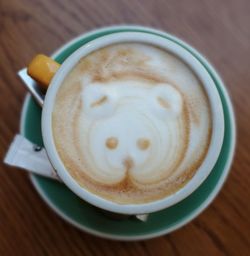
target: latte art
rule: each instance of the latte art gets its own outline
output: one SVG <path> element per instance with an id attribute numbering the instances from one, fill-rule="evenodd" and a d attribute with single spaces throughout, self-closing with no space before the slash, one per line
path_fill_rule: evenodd
<path id="1" fill-rule="evenodd" d="M 53 133 L 56 147 L 60 157 L 66 168 L 75 180 L 84 188 L 104 198 L 121 204 L 142 203 L 160 199 L 177 191 L 191 179 L 201 164 L 207 152 L 211 137 L 211 116 L 208 99 L 200 82 L 187 65 L 176 57 L 163 50 L 145 44 L 128 43 L 114 45 L 101 49 L 80 60 L 66 78 L 58 92 L 53 112 Z"/>
<path id="2" fill-rule="evenodd" d="M 130 180 L 130 187 L 133 183 L 144 184 L 149 184 L 153 182 L 158 182 L 170 175 L 174 168 L 179 162 L 179 158 L 183 155 L 186 143 L 185 139 L 181 141 L 177 138 L 187 138 L 187 129 L 185 129 L 185 117 L 182 113 L 182 99 L 180 93 L 168 84 L 162 84 L 151 86 L 145 86 L 145 82 L 137 82 L 130 80 L 106 83 L 105 88 L 99 84 L 91 84 L 85 87 L 81 98 L 83 106 L 82 111 L 77 122 L 78 132 L 77 137 L 79 137 L 78 149 L 91 171 L 87 171 L 91 178 L 103 184 L 114 185 L 121 182 Z"/>

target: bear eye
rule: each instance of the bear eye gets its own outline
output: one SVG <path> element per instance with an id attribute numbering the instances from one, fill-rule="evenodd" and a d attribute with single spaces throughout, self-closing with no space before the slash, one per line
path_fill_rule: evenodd
<path id="1" fill-rule="evenodd" d="M 118 145 L 118 139 L 115 137 L 109 137 L 108 139 L 107 137 L 106 143 L 106 147 L 111 150 L 115 149 Z"/>
<path id="2" fill-rule="evenodd" d="M 148 149 L 150 145 L 150 141 L 146 138 L 141 138 L 137 140 L 137 146 L 140 150 L 144 150 Z"/>

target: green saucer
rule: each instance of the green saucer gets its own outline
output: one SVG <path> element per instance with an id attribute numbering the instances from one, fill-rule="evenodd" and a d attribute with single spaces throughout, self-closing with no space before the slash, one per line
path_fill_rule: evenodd
<path id="1" fill-rule="evenodd" d="M 114 220 L 102 214 L 98 209 L 83 201 L 74 194 L 64 185 L 55 181 L 35 175 L 31 175 L 31 179 L 35 187 L 41 196 L 52 209 L 65 220 L 82 230 L 97 236 L 119 240 L 139 240 L 146 239 L 166 234 L 181 227 L 193 219 L 199 214 L 208 206 L 218 193 L 228 175 L 234 152 L 235 144 L 235 124 L 234 115 L 230 99 L 224 87 L 222 82 L 211 65 L 194 49 L 178 39 L 161 31 L 135 26 L 116 26 L 93 31 L 77 38 L 67 44 L 57 51 L 53 56 L 57 61 L 61 63 L 74 51 L 84 44 L 94 39 L 107 34 L 125 31 L 138 31 L 148 33 L 156 34 L 171 40 L 177 43 L 192 53 L 205 67 L 211 76 L 215 83 L 219 92 L 223 106 L 225 123 L 225 134 L 221 152 L 217 162 L 209 176 L 195 192 L 179 203 L 171 207 L 149 215 L 147 222 L 142 222 L 134 218 L 130 218 L 125 220 Z M 23 107 L 21 121 L 21 133 L 31 141 L 42 146 L 43 144 L 41 133 L 41 109 L 30 96 L 27 96 Z"/>

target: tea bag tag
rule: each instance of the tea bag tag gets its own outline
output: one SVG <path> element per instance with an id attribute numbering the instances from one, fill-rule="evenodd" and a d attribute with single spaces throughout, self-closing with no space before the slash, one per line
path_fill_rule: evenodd
<path id="1" fill-rule="evenodd" d="M 36 174 L 55 179 L 59 180 L 59 178 L 51 164 L 47 156 L 46 152 L 44 148 L 39 146 L 32 143 L 24 137 L 20 135 L 16 135 L 13 140 L 5 157 L 4 163 L 8 165 L 18 167 Z"/>

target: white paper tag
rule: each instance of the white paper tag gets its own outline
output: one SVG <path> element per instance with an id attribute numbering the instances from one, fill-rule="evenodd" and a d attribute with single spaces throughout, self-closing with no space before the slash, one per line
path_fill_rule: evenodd
<path id="1" fill-rule="evenodd" d="M 149 214 L 139 214 L 135 216 L 137 217 L 136 218 L 144 222 L 146 222 L 149 216 Z"/>
<path id="2" fill-rule="evenodd" d="M 59 180 L 59 178 L 51 164 L 47 156 L 45 149 L 32 143 L 24 137 L 20 135 L 16 135 L 13 140 L 5 157 L 4 163 L 13 166 L 18 167 L 36 174 Z"/>

